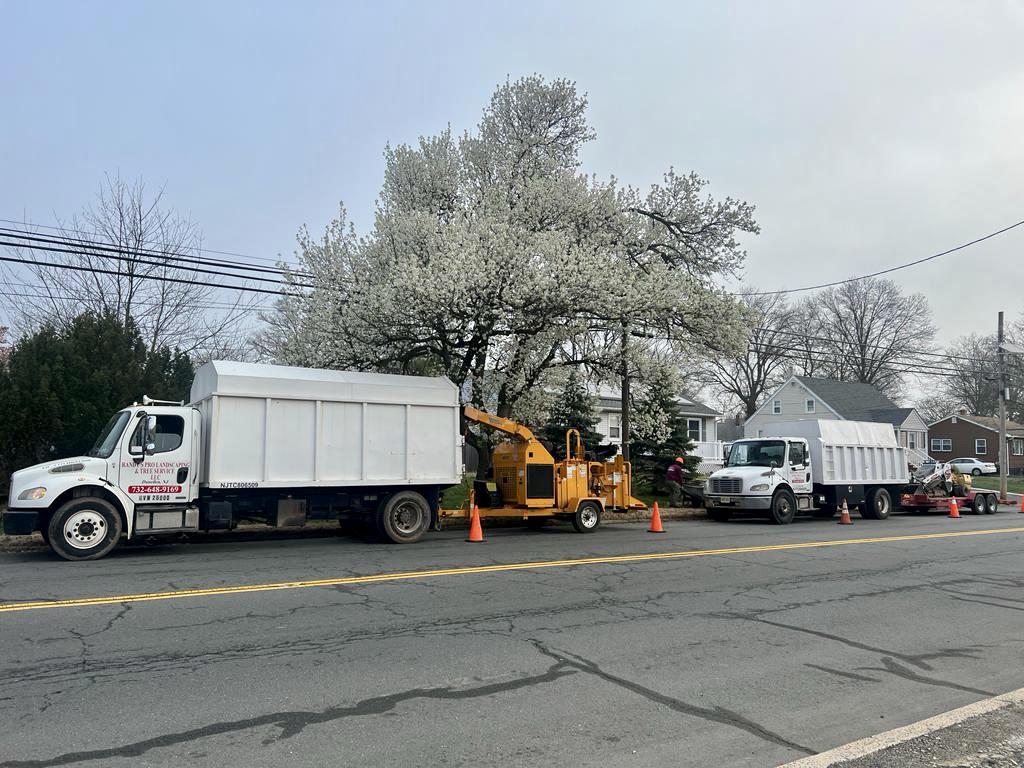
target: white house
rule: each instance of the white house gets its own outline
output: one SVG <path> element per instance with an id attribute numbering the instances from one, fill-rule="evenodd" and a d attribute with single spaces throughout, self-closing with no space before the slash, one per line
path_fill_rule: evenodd
<path id="1" fill-rule="evenodd" d="M 916 409 L 899 407 L 872 385 L 793 375 L 775 391 L 744 424 L 744 437 L 764 436 L 772 423 L 805 419 L 833 419 L 888 423 L 892 425 L 898 442 L 907 449 L 912 464 L 926 459 L 928 426 Z"/>
<path id="2" fill-rule="evenodd" d="M 721 413 L 693 399 L 679 396 L 675 400 L 680 406 L 681 414 L 686 418 L 688 435 L 695 445 L 694 453 L 703 459 L 722 462 L 723 446 L 717 435 L 717 421 L 721 417 Z M 622 445 L 622 426 L 621 393 L 608 389 L 602 389 L 597 393 L 595 414 L 600 418 L 594 429 L 605 437 L 606 442 Z"/>

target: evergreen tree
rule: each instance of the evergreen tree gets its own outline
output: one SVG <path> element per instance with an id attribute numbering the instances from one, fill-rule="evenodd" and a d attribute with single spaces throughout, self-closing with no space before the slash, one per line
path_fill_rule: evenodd
<path id="1" fill-rule="evenodd" d="M 658 493 L 667 492 L 664 480 L 666 468 L 678 457 L 684 457 L 684 471 L 687 476 L 692 476 L 700 462 L 700 458 L 690 453 L 694 447 L 688 435 L 687 422 L 676 399 L 676 386 L 671 377 L 662 375 L 652 378 L 634 404 L 632 439 L 630 446 L 630 455 L 637 475 L 644 474 L 649 477 L 653 489 Z"/>
<path id="2" fill-rule="evenodd" d="M 571 369 L 564 388 L 553 403 L 547 422 L 541 431 L 541 439 L 550 442 L 552 446 L 552 455 L 558 460 L 565 458 L 567 430 L 571 428 L 579 431 L 585 448 L 589 451 L 594 451 L 605 438 L 593 428 L 599 420 L 594 411 L 593 399 L 587 391 L 577 370 Z"/>
<path id="3" fill-rule="evenodd" d="M 110 314 L 85 313 L 74 319 L 66 330 L 45 326 L 14 344 L 0 370 L 0 483 L 6 484 L 11 471 L 38 462 L 87 452 L 110 415 L 146 394 L 162 399 L 187 400 L 193 372 L 190 360 L 183 353 L 162 347 L 149 354 L 137 328 Z"/>

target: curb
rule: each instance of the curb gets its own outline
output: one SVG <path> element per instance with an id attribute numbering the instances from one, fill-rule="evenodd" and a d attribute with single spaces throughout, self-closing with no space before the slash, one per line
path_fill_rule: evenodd
<path id="1" fill-rule="evenodd" d="M 829 768 L 840 762 L 848 761 L 860 758 L 957 724 L 971 718 L 1001 709 L 1012 704 L 1024 703 L 1024 687 L 1016 690 L 967 705 L 912 724 L 858 740 L 809 757 L 802 758 L 782 765 L 777 768 Z"/>

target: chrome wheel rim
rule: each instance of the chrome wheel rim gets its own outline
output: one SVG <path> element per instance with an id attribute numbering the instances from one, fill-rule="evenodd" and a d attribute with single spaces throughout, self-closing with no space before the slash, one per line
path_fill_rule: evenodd
<path id="1" fill-rule="evenodd" d="M 394 510 L 392 514 L 393 525 L 396 531 L 405 535 L 411 535 L 419 530 L 423 521 L 423 512 L 419 505 L 410 501 L 399 504 Z"/>
<path id="2" fill-rule="evenodd" d="M 598 513 L 596 509 L 590 506 L 588 506 L 580 510 L 579 516 L 581 525 L 585 528 L 592 528 L 596 526 L 598 522 Z"/>
<path id="3" fill-rule="evenodd" d="M 73 548 L 83 550 L 92 548 L 102 541 L 107 532 L 107 526 L 103 515 L 96 511 L 87 509 L 78 511 L 71 515 L 65 522 L 63 528 L 64 539 Z"/>

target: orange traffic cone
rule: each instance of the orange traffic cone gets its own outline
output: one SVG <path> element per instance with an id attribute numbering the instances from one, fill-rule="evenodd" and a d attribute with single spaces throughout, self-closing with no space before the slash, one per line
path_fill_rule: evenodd
<path id="1" fill-rule="evenodd" d="M 469 542 L 483 542 L 484 540 L 478 506 L 474 504 L 472 509 L 470 531 L 469 536 L 466 541 Z"/>
<path id="2" fill-rule="evenodd" d="M 655 501 L 653 507 L 651 522 L 651 525 L 648 532 L 660 533 L 664 533 L 665 531 L 662 525 L 658 503 L 659 502 Z"/>
<path id="3" fill-rule="evenodd" d="M 1020 513 L 1024 514 L 1024 494 L 1022 494 L 1021 498 Z"/>
<path id="4" fill-rule="evenodd" d="M 846 499 L 844 498 L 841 510 L 840 518 L 837 524 L 844 525 L 852 525 L 853 523 L 851 519 Z"/>
<path id="5" fill-rule="evenodd" d="M 961 517 L 958 505 L 955 498 L 950 500 L 950 511 L 948 516 L 949 518 L 958 519 Z"/>

